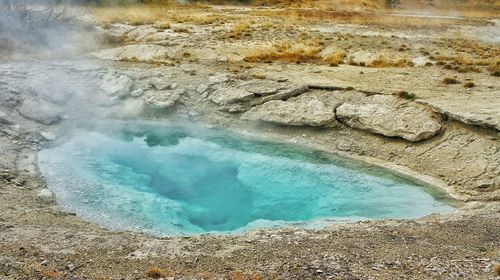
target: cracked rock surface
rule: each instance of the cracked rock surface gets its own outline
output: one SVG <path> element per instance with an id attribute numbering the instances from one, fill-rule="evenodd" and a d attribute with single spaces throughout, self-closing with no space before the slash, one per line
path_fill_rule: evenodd
<path id="1" fill-rule="evenodd" d="M 278 100 L 269 101 L 261 105 L 254 107 L 245 113 L 240 117 L 244 120 L 263 121 L 276 124 L 294 126 L 318 126 L 331 125 L 335 120 L 335 113 L 333 108 L 326 106 L 321 100 L 302 100 L 295 98 L 293 98 L 286 101 Z"/>
<path id="2" fill-rule="evenodd" d="M 337 108 L 336 113 L 339 120 L 354 128 L 365 130 L 375 133 L 390 137 L 399 137 L 411 141 L 419 141 L 427 139 L 433 136 L 440 131 L 441 125 L 438 121 L 433 113 L 426 107 L 413 102 L 404 101 L 400 98 L 394 96 L 384 95 L 374 95 L 364 98 L 360 103 L 354 103 L 348 102 L 341 105 Z"/>

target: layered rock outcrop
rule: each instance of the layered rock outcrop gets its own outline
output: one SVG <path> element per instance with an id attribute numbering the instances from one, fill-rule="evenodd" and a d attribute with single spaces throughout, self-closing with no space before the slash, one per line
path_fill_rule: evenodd
<path id="1" fill-rule="evenodd" d="M 373 95 L 365 98 L 357 102 L 347 102 L 339 106 L 336 110 L 337 119 L 351 127 L 368 131 L 390 137 L 399 137 L 411 141 L 419 141 L 427 139 L 431 137 L 440 131 L 441 125 L 433 113 L 423 105 L 393 96 L 387 95 Z"/>
<path id="2" fill-rule="evenodd" d="M 281 125 L 298 126 L 321 126 L 326 125 L 335 121 L 335 116 L 334 109 L 325 105 L 322 101 L 316 100 L 311 100 L 304 102 L 297 100 L 282 101 L 280 100 L 272 100 L 261 105 L 254 107 L 242 115 L 241 119 L 245 120 L 262 121 Z"/>

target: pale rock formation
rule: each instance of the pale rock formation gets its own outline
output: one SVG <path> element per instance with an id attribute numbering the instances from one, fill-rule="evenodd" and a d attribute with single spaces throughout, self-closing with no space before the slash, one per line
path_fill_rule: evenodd
<path id="1" fill-rule="evenodd" d="M 23 101 L 23 102 L 19 110 L 20 114 L 25 117 L 29 119 L 33 120 L 46 125 L 50 125 L 56 123 L 62 119 L 62 113 L 61 109 L 57 106 L 50 103 L 42 100 L 37 100 L 27 99 Z"/>
<path id="2" fill-rule="evenodd" d="M 169 90 L 159 91 L 151 90 L 144 93 L 143 98 L 146 105 L 153 109 L 164 109 L 172 107 L 176 102 L 186 91 L 182 89 L 176 89 L 174 90 Z"/>
<path id="3" fill-rule="evenodd" d="M 7 113 L 4 112 L 0 110 L 0 123 L 5 124 L 12 124 L 11 120 L 8 117 Z"/>
<path id="4" fill-rule="evenodd" d="M 244 89 L 235 87 L 218 87 L 208 98 L 215 103 L 221 105 L 225 105 L 248 101 L 255 97 L 254 93 L 248 91 Z"/>
<path id="5" fill-rule="evenodd" d="M 298 85 L 290 83 L 281 83 L 273 81 L 254 81 L 237 86 L 222 86 L 216 89 L 208 98 L 218 105 L 225 105 L 237 103 L 247 103 L 251 107 L 265 103 L 272 100 L 284 100 L 298 95 L 308 90 L 307 86 Z"/>
<path id="6" fill-rule="evenodd" d="M 254 107 L 242 115 L 241 119 L 257 121 L 256 120 L 268 122 L 276 124 L 294 126 L 323 126 L 335 122 L 335 115 L 333 107 L 327 107 L 322 101 L 314 100 L 295 99 L 287 101 L 275 100 L 270 101 L 258 106 Z"/>
<path id="7" fill-rule="evenodd" d="M 348 102 L 339 106 L 336 111 L 337 118 L 342 122 L 354 128 L 368 131 L 390 137 L 399 137 L 411 141 L 419 141 L 427 139 L 439 132 L 441 125 L 430 110 L 420 104 L 389 95 L 374 95 L 365 98 L 360 102 Z"/>
<path id="8" fill-rule="evenodd" d="M 121 47 L 99 51 L 91 54 L 93 56 L 100 59 L 111 60 L 123 61 L 146 62 L 169 62 L 169 56 L 170 52 L 169 48 L 163 46 L 152 44 L 140 44 L 136 45 L 129 45 Z"/>
<path id="9" fill-rule="evenodd" d="M 128 76 L 124 75 L 117 76 L 111 73 L 107 73 L 102 79 L 100 84 L 100 88 L 110 96 L 115 96 L 120 98 L 124 98 L 130 95 L 133 84 L 133 82 Z"/>

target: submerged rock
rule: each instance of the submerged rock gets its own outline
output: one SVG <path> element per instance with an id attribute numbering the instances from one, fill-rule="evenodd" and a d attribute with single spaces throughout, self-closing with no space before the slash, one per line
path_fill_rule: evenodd
<path id="1" fill-rule="evenodd" d="M 61 120 L 62 116 L 62 112 L 59 107 L 45 101 L 41 100 L 36 101 L 31 99 L 27 99 L 23 101 L 23 102 L 19 110 L 20 114 L 25 117 L 32 120 L 39 122 L 46 125 L 50 125 L 55 123 Z"/>
<path id="2" fill-rule="evenodd" d="M 130 95 L 131 89 L 133 85 L 132 80 L 128 76 L 124 75 L 117 76 L 111 73 L 107 73 L 103 78 L 100 84 L 101 89 L 109 95 L 112 96 L 116 96 L 122 98 L 126 97 L 126 96 Z"/>
<path id="3" fill-rule="evenodd" d="M 423 105 L 405 100 L 394 96 L 384 95 L 375 95 L 364 98 L 361 102 L 348 102 L 339 106 L 336 111 L 337 118 L 342 122 L 352 127 L 368 131 L 390 137 L 399 137 L 411 141 L 419 141 L 427 139 L 438 133 L 441 128 L 440 124 L 435 118 L 433 113 Z"/>
<path id="4" fill-rule="evenodd" d="M 277 124 L 295 126 L 321 126 L 335 121 L 335 116 L 334 109 L 326 106 L 322 101 L 316 100 L 300 100 L 296 99 L 287 101 L 276 100 L 270 101 L 259 106 L 254 107 L 245 113 L 241 118 L 245 120 L 258 120 Z"/>
<path id="5" fill-rule="evenodd" d="M 154 109 L 165 109 L 173 106 L 176 102 L 186 91 L 182 89 L 172 90 L 158 91 L 152 90 L 148 91 L 143 95 L 143 99 L 146 104 L 150 107 Z"/>

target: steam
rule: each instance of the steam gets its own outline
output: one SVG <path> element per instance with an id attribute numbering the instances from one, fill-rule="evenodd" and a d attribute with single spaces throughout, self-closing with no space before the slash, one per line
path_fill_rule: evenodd
<path id="1" fill-rule="evenodd" d="M 22 119 L 29 119 L 39 124 L 50 125 L 62 122 L 62 127 L 69 127 L 75 124 L 108 118 L 110 114 L 120 110 L 125 104 L 128 111 L 140 107 L 118 97 L 109 95 L 100 86 L 103 76 L 111 72 L 100 64 L 102 63 L 87 58 L 86 54 L 99 48 L 104 37 L 95 26 L 78 7 L 61 1 L 43 0 L 0 0 L 0 93 L 0 111 L 9 116 L 15 116 L 13 123 L 22 122 Z M 48 126 L 47 130 L 58 130 L 58 127 Z M 18 100 L 18 102 L 3 102 L 3 100 Z"/>
<path id="2" fill-rule="evenodd" d="M 61 56 L 72 55 L 90 50 L 96 47 L 98 42 L 98 37 L 95 36 L 92 26 L 84 21 L 85 17 L 83 13 L 71 8 L 69 4 L 62 1 L 46 0 L 22 0 L 18 1 L 10 0 L 0 0 L 0 57 L 17 59 L 34 57 L 39 58 L 43 56 Z"/>

